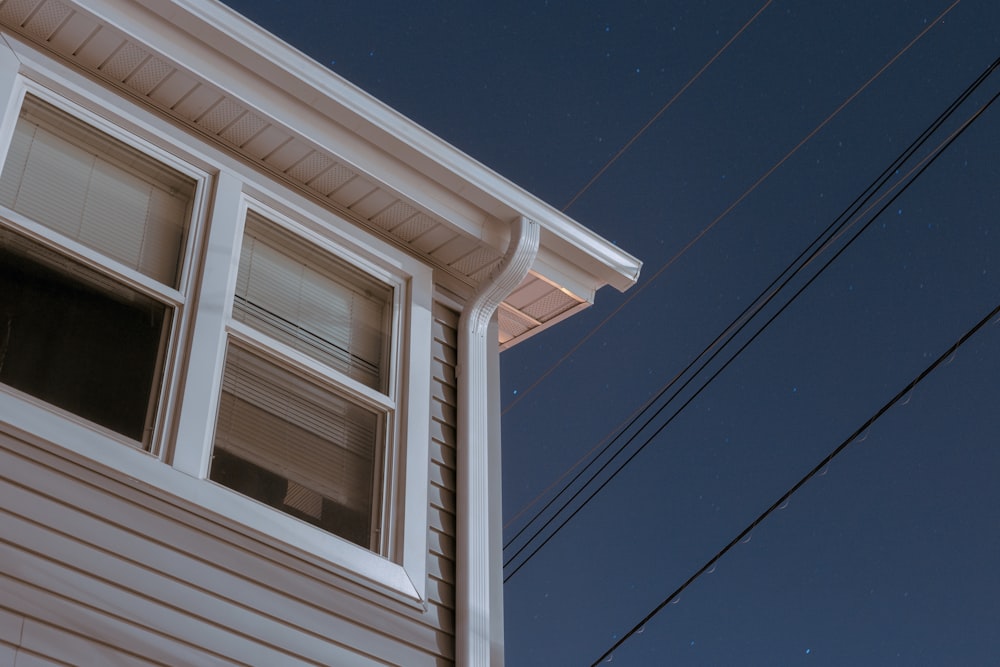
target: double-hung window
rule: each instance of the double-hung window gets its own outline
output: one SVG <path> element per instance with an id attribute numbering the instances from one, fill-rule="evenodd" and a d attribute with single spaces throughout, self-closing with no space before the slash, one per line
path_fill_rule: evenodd
<path id="1" fill-rule="evenodd" d="M 140 115 L 111 122 L 69 103 L 28 81 L 0 176 L 0 399 L 12 426 L 65 447 L 181 499 L 194 499 L 213 519 L 326 558 L 339 569 L 411 600 L 422 596 L 426 563 L 432 271 L 427 265 L 360 232 L 352 223 L 281 188 L 254 171 L 193 141 L 166 151 L 124 129 L 144 122 Z M 155 137 L 164 129 L 148 126 L 143 136 Z M 123 456 L 121 442 L 138 450 Z"/>
<path id="2" fill-rule="evenodd" d="M 25 97 L 0 179 L 0 374 L 0 382 L 150 449 L 177 310 L 184 300 L 179 289 L 196 183 L 194 179 L 30 94 Z"/>
<path id="3" fill-rule="evenodd" d="M 392 325 L 395 297 L 393 288 L 333 255 L 298 239 L 256 213 L 249 212 L 241 247 L 209 478 L 254 499 L 369 549 L 383 551 L 382 532 L 386 447 L 394 413 L 392 393 Z"/>

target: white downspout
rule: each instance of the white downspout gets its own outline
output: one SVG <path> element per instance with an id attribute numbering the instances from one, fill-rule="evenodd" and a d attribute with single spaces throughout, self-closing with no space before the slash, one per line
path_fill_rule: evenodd
<path id="1" fill-rule="evenodd" d="M 458 359 L 457 541 L 456 566 L 456 666 L 461 667 L 499 667 L 503 664 L 502 597 L 502 524 L 500 498 L 499 377 L 497 331 L 494 316 L 499 305 L 525 278 L 537 254 L 540 235 L 538 224 L 521 216 L 511 227 L 511 236 L 505 256 L 489 278 L 482 283 L 463 311 L 459 324 Z"/>

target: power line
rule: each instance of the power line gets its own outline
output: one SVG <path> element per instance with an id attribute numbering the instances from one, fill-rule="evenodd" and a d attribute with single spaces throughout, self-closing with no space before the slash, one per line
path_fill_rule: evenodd
<path id="1" fill-rule="evenodd" d="M 680 89 L 676 92 L 674 96 L 655 113 L 595 174 L 561 209 L 564 213 L 622 156 L 675 102 L 730 46 L 742 33 L 746 31 L 774 0 L 767 0 L 758 10 Z"/>
<path id="2" fill-rule="evenodd" d="M 907 178 L 919 169 L 915 176 L 892 197 L 854 236 L 773 315 L 717 370 L 662 424 L 626 459 L 568 516 L 503 579 L 505 583 L 529 561 L 613 479 L 642 451 L 720 374 L 779 316 L 834 261 L 912 184 L 955 138 L 997 98 L 995 96 L 990 102 L 979 110 L 941 145 L 930 158 L 926 158 L 901 180 Z M 505 562 L 505 568 L 557 518 L 559 514 L 585 490 L 585 485 L 571 497 L 558 512 L 533 534 L 526 544 Z M 649 419 L 629 441 L 626 446 L 644 430 L 666 405 Z M 597 475 L 606 468 L 614 457 L 598 471 Z M 682 385 L 682 391 L 697 374 Z"/>
<path id="3" fill-rule="evenodd" d="M 590 330 L 574 345 L 548 368 L 528 387 L 518 392 L 518 396 L 509 403 L 502 411 L 502 415 L 506 414 L 547 378 L 614 317 L 630 303 L 743 201 L 748 196 L 810 140 L 862 92 L 892 65 L 931 29 L 939 23 L 962 0 L 955 1 L 932 21 L 861 86 L 804 138 L 769 169 L 722 212 L 646 280 L 632 289 L 620 304 L 608 315 Z"/>
<path id="4" fill-rule="evenodd" d="M 844 232 L 849 222 L 858 212 L 907 160 L 925 143 L 1000 65 L 1000 57 L 985 69 L 885 170 L 829 225 L 704 349 L 650 399 L 615 428 L 532 501 L 505 523 L 506 528 L 585 461 L 590 461 L 522 526 L 520 530 L 502 546 L 506 550 L 566 492 L 628 431 L 649 408 L 662 398 L 665 393 L 694 367 L 697 362 L 717 347 L 722 345 L 694 375 L 700 373 L 742 330 L 794 277 L 812 262 Z M 585 482 L 584 486 L 590 484 L 597 475 L 633 441 L 635 434 L 615 452 L 606 464 Z M 645 423 L 647 424 L 666 407 L 691 380 L 693 376 Z M 555 513 L 561 513 L 572 499 Z"/>
<path id="5" fill-rule="evenodd" d="M 747 30 L 774 0 L 767 0 L 757 11 L 659 110 L 629 139 L 561 209 L 564 213 L 649 129 L 676 101 L 732 44 L 741 34 Z M 504 529 L 536 503 L 552 488 L 590 456 L 591 450 L 527 504 L 505 523 Z M 611 431 L 594 449 L 598 447 L 615 433 Z M 504 415 L 520 399 L 516 400 L 503 410 Z M 540 382 L 541 378 L 528 388 L 531 389 Z M 640 414 L 644 407 L 632 416 Z"/>
<path id="6" fill-rule="evenodd" d="M 567 517 L 504 578 L 505 583 L 524 566 L 542 548 L 642 451 L 723 371 L 778 317 L 904 192 L 943 152 L 960 135 L 996 100 L 999 93 L 985 105 L 981 107 L 943 142 L 899 180 L 892 188 L 861 214 L 866 215 L 893 191 L 899 188 L 897 192 L 802 286 L 718 369 L 663 423 L 626 459 Z M 571 498 L 566 501 L 554 515 L 532 534 L 522 547 L 504 563 L 504 567 L 509 567 L 517 557 L 555 521 L 558 517 L 614 460 L 701 372 L 724 349 L 725 345 L 709 358 L 681 387 L 670 399 L 659 408 Z M 999 58 L 949 107 L 949 112 L 968 97 L 1000 64 Z M 808 264 L 833 241 L 835 237 L 830 239 L 805 262 L 796 272 Z M 775 292 L 779 291 L 793 278 L 794 272 Z M 931 127 L 939 127 L 944 118 L 940 117 Z M 748 319 L 736 333 L 747 324 Z"/>
<path id="7" fill-rule="evenodd" d="M 906 396 L 924 379 L 938 367 L 944 363 L 969 339 L 1000 313 L 1000 305 L 998 305 L 951 346 L 909 383 L 884 404 L 881 408 L 817 464 L 768 508 L 749 524 L 734 538 L 636 624 L 594 662 L 591 667 L 596 667 L 632 636 L 645 626 L 648 622 L 703 574 L 710 570 L 721 558 L 737 544 L 744 540 L 752 531 L 772 513 L 781 507 L 803 486 L 811 479 L 822 471 L 850 444 L 863 434 L 887 411 Z"/>

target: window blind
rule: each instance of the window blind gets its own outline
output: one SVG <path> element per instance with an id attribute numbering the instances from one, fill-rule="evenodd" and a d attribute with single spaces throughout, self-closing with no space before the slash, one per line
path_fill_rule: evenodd
<path id="1" fill-rule="evenodd" d="M 368 386 L 382 391 L 386 390 L 384 363 L 390 307 L 391 288 L 368 277 L 349 267 L 296 251 L 294 256 L 269 238 L 258 237 L 256 219 L 251 217 L 241 251 L 233 314 L 234 319 L 244 322 L 303 353 Z"/>
<path id="2" fill-rule="evenodd" d="M 214 446 L 286 479 L 288 488 L 283 489 L 283 504 L 320 519 L 321 498 L 327 499 L 370 522 L 376 478 L 378 447 L 382 420 L 381 416 L 231 343 L 227 352 Z"/>
<path id="3" fill-rule="evenodd" d="M 9 152 L 0 180 L 0 203 L 35 221 L 90 247 L 165 284 L 176 286 L 190 207 L 195 187 L 193 180 L 31 96 L 27 96 L 17 123 Z"/>

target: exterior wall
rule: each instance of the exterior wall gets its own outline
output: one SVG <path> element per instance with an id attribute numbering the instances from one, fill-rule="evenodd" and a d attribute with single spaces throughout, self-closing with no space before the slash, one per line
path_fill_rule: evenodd
<path id="1" fill-rule="evenodd" d="M 436 610 L 442 631 L 450 633 L 453 646 L 455 627 L 455 616 L 456 472 L 456 425 L 457 395 L 455 367 L 457 356 L 457 334 L 458 314 L 437 302 L 434 309 L 431 399 L 430 494 L 428 549 L 428 575 L 427 596 L 429 605 Z"/>
<path id="2" fill-rule="evenodd" d="M 94 270 L 113 284 L 145 295 L 171 312 L 171 331 L 160 339 L 155 421 L 126 437 L 0 385 L 0 665 L 102 664 L 407 665 L 503 664 L 499 504 L 498 334 L 507 345 L 576 311 L 608 280 L 620 287 L 636 280 L 639 264 L 584 229 L 215 3 L 189 0 L 0 0 L 0 44 L 0 159 L 6 152 L 22 97 L 27 93 L 63 110 L 60 133 L 76 118 L 197 182 L 178 283 L 163 282 L 52 226 L 8 202 L 0 210 L 0 227 Z M 235 342 L 292 378 L 266 391 L 294 396 L 310 384 L 376 415 L 378 422 L 380 516 L 370 522 L 370 539 L 341 540 L 290 515 L 208 481 L 227 345 Z M 323 265 L 332 257 L 387 285 L 394 296 L 385 353 L 394 360 L 384 387 L 369 386 L 291 348 L 231 315 L 246 211 L 261 215 Z M 315 459 L 300 457 L 296 465 L 312 474 Z M 72 189 L 45 185 L 39 198 Z M 97 229 L 108 230 L 107 218 L 97 216 Z M 540 248 L 543 225 L 551 248 Z M 61 173 L 49 163 L 38 174 Z"/>
<path id="3" fill-rule="evenodd" d="M 408 574 L 421 570 L 411 586 L 416 596 L 344 568 L 343 562 L 270 532 L 266 526 L 234 520 L 224 509 L 249 502 L 201 478 L 205 475 L 95 433 L 64 414 L 56 417 L 44 403 L 0 386 L 0 665 L 395 665 L 440 667 L 455 664 L 456 451 L 456 357 L 458 314 L 451 296 L 431 305 L 429 293 L 414 300 L 410 323 L 417 332 L 410 359 L 420 356 L 431 372 L 404 371 L 414 387 L 407 409 L 420 410 L 425 426 L 407 434 L 407 468 L 416 466 L 426 492 L 417 494 L 427 514 L 405 507 L 407 516 L 418 516 L 420 540 L 410 540 L 411 519 L 401 549 L 420 548 L 384 559 L 364 555 Z M 318 220 L 328 212 L 176 127 L 146 114 L 156 144 L 172 142 L 196 153 L 213 189 L 213 211 L 203 228 L 218 231 L 218 218 L 235 218 L 244 182 L 282 200 L 286 197 Z M 76 79 L 52 63 L 57 96 L 65 85 L 115 114 L 118 93 L 97 83 Z M 0 56 L 0 98 L 17 88 L 19 63 Z M 206 309 L 208 272 L 201 271 L 202 292 L 191 297 L 209 316 L 223 317 Z M 192 380 L 199 400 L 211 396 L 215 390 Z M 181 390 L 163 393 L 174 411 Z M 415 553 L 421 568 L 398 567 Z M 227 300 L 224 275 L 216 294 Z M 209 413 L 209 401 L 188 400 Z M 178 357 L 176 364 L 183 369 L 190 359 Z M 423 334 L 414 321 L 425 318 Z M 365 232 L 346 230 L 363 240 Z"/>
<path id="4" fill-rule="evenodd" d="M 264 536 L 249 535 L 223 526 L 192 503 L 134 483 L 119 472 L 79 458 L 57 446 L 0 426 L 0 663 L 18 666 L 62 664 L 183 665 L 451 665 L 454 657 L 455 449 L 455 374 L 457 314 L 438 303 L 434 315 L 428 571 L 426 610 L 400 602 L 374 600 L 366 589 L 319 567 L 286 567 L 289 554 Z"/>

